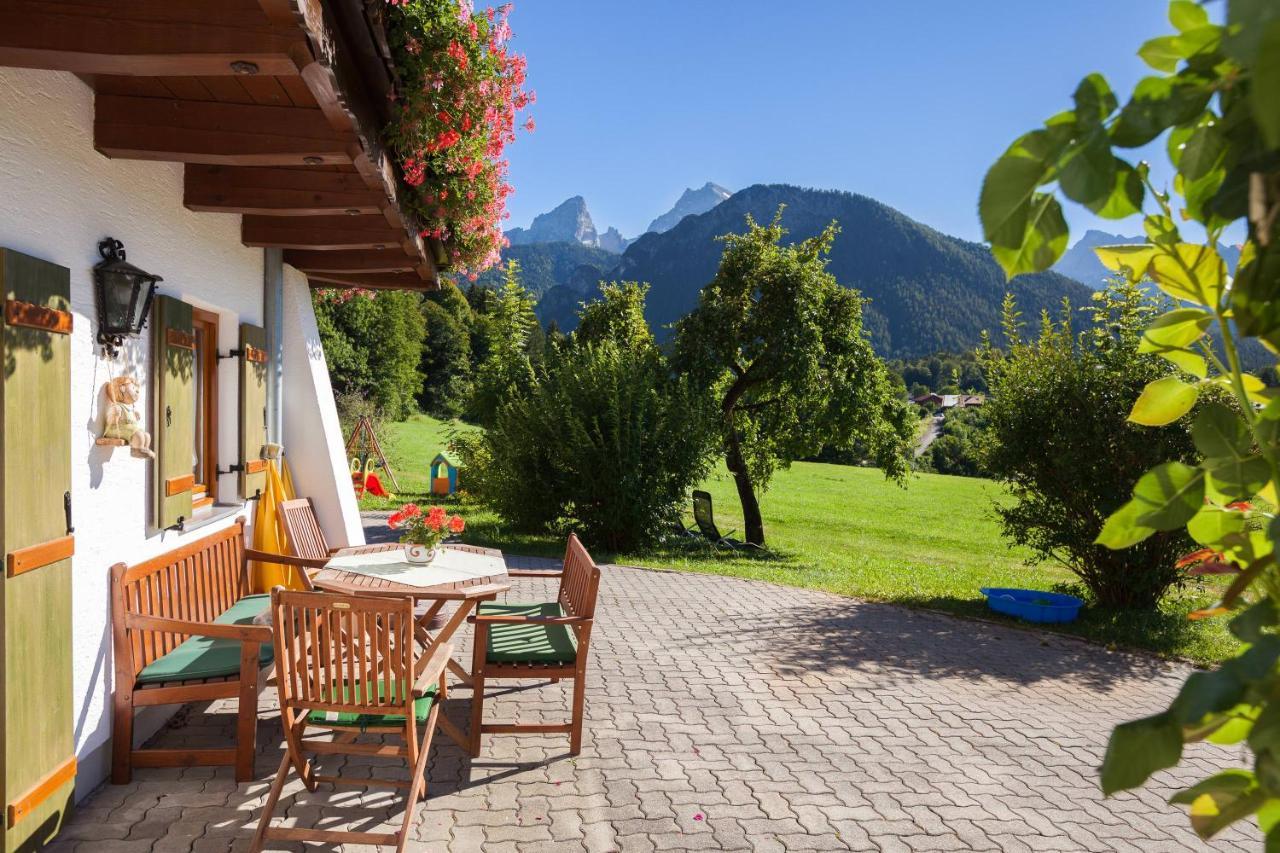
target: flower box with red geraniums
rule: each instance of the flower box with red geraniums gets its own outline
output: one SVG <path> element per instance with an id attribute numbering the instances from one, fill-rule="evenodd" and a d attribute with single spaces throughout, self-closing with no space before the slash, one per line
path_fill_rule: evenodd
<path id="1" fill-rule="evenodd" d="M 475 13 L 471 0 L 387 0 L 386 28 L 394 72 L 392 116 L 385 131 L 386 140 L 411 190 L 403 200 L 422 225 L 422 236 L 436 238 L 446 245 L 451 267 L 471 278 L 495 264 L 506 242 L 501 225 L 506 216 L 506 198 L 513 191 L 507 181 L 508 164 L 504 156 L 504 147 L 515 139 L 516 114 L 534 102 L 534 92 L 524 90 L 526 65 L 524 57 L 510 51 L 509 4 Z M 531 117 L 522 126 L 533 131 Z"/>
<path id="2" fill-rule="evenodd" d="M 406 555 L 411 562 L 430 562 L 436 553 L 436 549 L 447 535 L 463 533 L 466 523 L 460 515 L 448 515 L 443 507 L 432 507 L 425 512 L 414 503 L 404 505 L 388 518 L 388 527 L 402 532 L 399 541 L 407 546 Z"/>

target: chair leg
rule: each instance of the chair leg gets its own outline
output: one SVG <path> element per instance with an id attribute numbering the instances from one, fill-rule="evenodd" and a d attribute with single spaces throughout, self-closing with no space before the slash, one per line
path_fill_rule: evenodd
<path id="1" fill-rule="evenodd" d="M 240 690 L 238 701 L 238 715 L 235 777 L 237 783 L 251 782 L 254 778 L 254 761 L 256 753 L 256 736 L 257 716 L 259 643 L 246 642 L 242 644 Z"/>
<path id="2" fill-rule="evenodd" d="M 405 806 L 405 813 L 397 847 L 397 853 L 405 851 L 411 831 L 418 801 L 425 798 L 426 790 L 426 767 L 434 732 L 437 724 L 440 705 L 434 702 L 425 725 L 425 731 L 418 749 L 417 760 L 414 762 L 410 786 Z"/>
<path id="3" fill-rule="evenodd" d="M 485 679 L 482 670 L 473 670 L 472 680 L 471 718 L 469 735 L 470 743 L 470 752 L 473 757 L 479 757 L 481 749 L 481 744 Z"/>
<path id="4" fill-rule="evenodd" d="M 263 812 L 250 845 L 250 853 L 259 853 L 263 849 L 273 812 L 281 793 L 292 761 L 289 749 L 287 747 L 263 808 Z"/>
<path id="5" fill-rule="evenodd" d="M 132 763 L 131 756 L 133 745 L 134 710 L 131 702 L 118 702 L 114 710 L 113 727 L 112 783 L 117 785 L 128 784 L 131 780 Z"/>
<path id="6" fill-rule="evenodd" d="M 581 750 L 582 731 L 585 705 L 585 667 L 576 673 L 574 681 L 570 754 L 575 755 L 579 754 Z"/>

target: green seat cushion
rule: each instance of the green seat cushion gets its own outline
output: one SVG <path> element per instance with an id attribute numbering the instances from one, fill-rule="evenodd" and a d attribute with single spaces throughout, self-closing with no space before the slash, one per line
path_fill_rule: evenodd
<path id="1" fill-rule="evenodd" d="M 512 624 L 490 624 L 488 628 L 487 661 L 494 663 L 571 663 L 575 661 L 577 649 L 576 634 L 566 625 Z M 535 604 L 481 603 L 477 612 L 482 615 L 507 615 L 556 617 L 564 615 L 558 602 Z"/>
<path id="2" fill-rule="evenodd" d="M 192 636 L 167 654 L 143 668 L 136 678 L 139 684 L 179 681 L 239 675 L 240 666 L 241 642 L 229 639 Z M 270 595 L 263 594 L 244 597 L 213 621 L 218 624 L 249 625 L 270 607 Z M 271 643 L 264 643 L 260 646 L 259 661 L 261 666 L 271 665 L 275 649 Z"/>
<path id="3" fill-rule="evenodd" d="M 355 727 L 363 731 L 369 728 L 384 727 L 398 727 L 404 725 L 404 715 L 394 713 L 382 714 L 324 711 L 310 711 L 307 718 L 308 724 L 331 727 Z M 424 696 L 414 701 L 414 712 L 418 724 L 426 724 L 436 694 L 437 686 L 433 684 Z M 385 695 L 385 684 L 378 682 L 378 693 L 380 698 Z M 343 701 L 347 701 L 349 690 L 345 684 L 342 689 Z"/>

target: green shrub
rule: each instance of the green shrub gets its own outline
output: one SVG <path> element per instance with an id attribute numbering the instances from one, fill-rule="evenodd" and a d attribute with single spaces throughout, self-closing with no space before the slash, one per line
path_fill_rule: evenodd
<path id="1" fill-rule="evenodd" d="M 544 371 L 524 390 L 500 407 L 489 430 L 454 442 L 467 472 L 468 489 L 519 530 L 576 531 L 589 543 L 615 552 L 646 544 L 670 528 L 690 490 L 708 471 L 712 442 L 704 395 L 694 393 L 687 381 L 673 376 L 662 354 L 643 336 L 615 338 L 607 333 L 596 340 L 576 340 L 549 353 Z M 610 298 L 631 299 L 635 292 L 618 288 Z"/>
<path id="2" fill-rule="evenodd" d="M 419 309 L 420 295 L 411 292 L 385 291 L 368 296 L 354 295 L 344 299 L 333 290 L 317 290 L 313 302 L 321 341 L 335 393 L 364 397 L 389 420 L 402 420 L 418 410 L 416 398 L 423 386 L 419 367 L 426 327 Z"/>
<path id="3" fill-rule="evenodd" d="M 1031 549 L 1038 560 L 1055 559 L 1077 575 L 1100 604 L 1117 607 L 1152 608 L 1179 576 L 1175 561 L 1195 546 L 1182 529 L 1157 534 L 1131 549 L 1118 551 L 1094 544 L 1108 516 L 1128 500 L 1134 474 L 1167 460 L 1195 461 L 1196 453 L 1186 419 L 1159 429 L 1144 428 L 1127 420 L 1134 401 L 1149 381 L 1171 374 L 1171 366 L 1156 356 L 1137 352 L 1142 331 L 1159 308 L 1139 287 L 1121 282 L 1096 295 L 1091 330 L 1074 334 L 1067 307 L 1057 323 L 1045 316 L 1037 339 L 1022 341 L 1011 297 L 1005 301 L 1006 355 L 988 347 L 982 358 L 992 393 L 984 409 L 991 433 L 985 462 L 993 477 L 1009 486 L 1016 502 L 998 510 L 1006 537 Z"/>

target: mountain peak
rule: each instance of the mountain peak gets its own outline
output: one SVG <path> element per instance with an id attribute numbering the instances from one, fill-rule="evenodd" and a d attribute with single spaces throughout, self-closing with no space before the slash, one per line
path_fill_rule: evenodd
<path id="1" fill-rule="evenodd" d="M 528 229 L 516 228 L 505 233 L 512 245 L 539 243 L 570 242 L 593 246 L 597 245 L 598 238 L 596 229 L 584 199 L 581 195 L 575 195 L 556 206 L 553 210 L 536 216 Z"/>
<path id="2" fill-rule="evenodd" d="M 718 184 L 708 181 L 699 189 L 686 188 L 671 210 L 654 219 L 646 231 L 661 233 L 670 229 L 687 216 L 705 213 L 729 197 L 731 192 Z"/>

